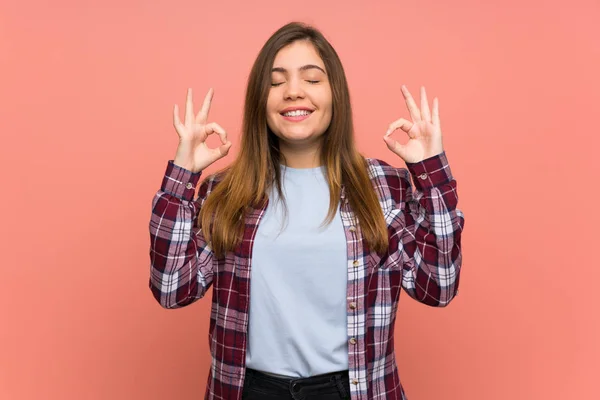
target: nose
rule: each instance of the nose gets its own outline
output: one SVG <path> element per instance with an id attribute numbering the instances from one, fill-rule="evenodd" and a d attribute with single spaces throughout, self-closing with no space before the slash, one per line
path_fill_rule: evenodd
<path id="1" fill-rule="evenodd" d="M 284 91 L 284 96 L 286 100 L 294 100 L 300 98 L 304 98 L 305 94 L 302 88 L 300 80 L 295 78 L 291 78 L 287 83 L 285 93 Z"/>

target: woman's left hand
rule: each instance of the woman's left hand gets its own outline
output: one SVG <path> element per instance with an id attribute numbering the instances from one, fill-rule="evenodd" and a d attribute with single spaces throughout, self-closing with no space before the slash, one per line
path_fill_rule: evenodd
<path id="1" fill-rule="evenodd" d="M 425 88 L 421 86 L 421 111 L 417 106 L 412 96 L 404 84 L 402 90 L 412 121 L 412 122 L 402 118 L 390 124 L 389 128 L 383 138 L 389 149 L 400 157 L 407 163 L 415 163 L 442 153 L 443 149 L 442 136 L 439 117 L 439 102 L 436 96 L 433 101 L 433 111 L 431 114 L 428 103 Z M 402 144 L 391 138 L 391 134 L 399 128 L 408 134 L 409 139 L 406 144 Z"/>

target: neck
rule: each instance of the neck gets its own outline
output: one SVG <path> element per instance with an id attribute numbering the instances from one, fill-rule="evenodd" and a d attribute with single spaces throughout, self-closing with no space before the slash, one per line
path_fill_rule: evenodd
<path id="1" fill-rule="evenodd" d="M 320 152 L 321 152 L 320 144 L 316 145 L 305 146 L 299 145 L 289 146 L 281 141 L 280 142 L 280 150 L 285 158 L 285 165 L 291 168 L 295 168 L 299 169 L 306 168 L 315 168 L 321 166 Z"/>

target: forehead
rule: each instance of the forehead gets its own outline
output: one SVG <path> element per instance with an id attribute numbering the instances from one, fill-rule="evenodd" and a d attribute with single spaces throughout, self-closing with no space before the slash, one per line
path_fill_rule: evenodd
<path id="1" fill-rule="evenodd" d="M 276 55 L 274 60 L 273 67 L 281 67 L 289 70 L 294 69 L 298 69 L 304 65 L 311 64 L 317 65 L 325 69 L 323 61 L 314 46 L 309 41 L 303 40 L 301 41 L 297 41 L 281 49 Z"/>

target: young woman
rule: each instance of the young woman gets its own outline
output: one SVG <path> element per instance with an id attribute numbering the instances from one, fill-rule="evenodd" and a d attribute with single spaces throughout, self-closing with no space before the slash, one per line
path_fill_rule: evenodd
<path id="1" fill-rule="evenodd" d="M 447 306 L 457 293 L 461 263 L 461 234 L 465 219 L 457 207 L 457 187 L 443 149 L 437 98 L 430 111 L 424 87 L 420 90 L 421 108 L 403 85 L 402 90 L 411 119 L 393 121 L 383 139 L 388 148 L 407 164 L 407 169 L 394 167 L 380 160 L 364 157 L 356 150 L 348 86 L 342 64 L 334 49 L 317 29 L 294 22 L 276 31 L 262 48 L 251 71 L 246 94 L 241 143 L 238 155 L 231 165 L 205 178 L 194 198 L 202 170 L 229 153 L 231 145 L 223 128 L 207 119 L 213 94 L 210 89 L 197 116 L 193 114 L 192 91 L 188 89 L 184 120 L 180 121 L 178 107 L 174 107 L 174 125 L 180 141 L 174 159 L 168 162 L 161 187 L 152 202 L 150 287 L 156 300 L 165 308 L 182 308 L 203 297 L 212 285 L 212 306 L 209 335 L 212 364 L 206 391 L 206 399 L 406 399 L 397 371 L 394 348 L 394 326 L 401 287 L 415 300 L 431 306 Z M 408 144 L 401 145 L 389 136 L 399 128 L 408 135 Z M 206 138 L 216 132 L 223 144 L 217 149 L 207 148 Z"/>

